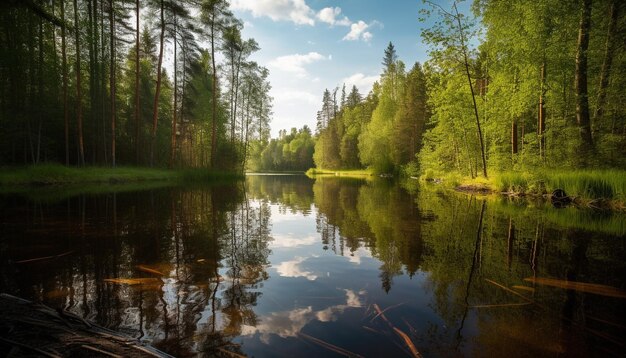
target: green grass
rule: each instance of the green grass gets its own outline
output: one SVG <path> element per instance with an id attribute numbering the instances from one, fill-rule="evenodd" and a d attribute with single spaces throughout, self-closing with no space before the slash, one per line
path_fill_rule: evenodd
<path id="1" fill-rule="evenodd" d="M 332 170 L 315 168 L 311 168 L 305 173 L 309 176 L 324 175 L 331 175 L 349 177 L 356 177 L 371 176 L 375 174 L 370 170 L 365 169 L 363 170 Z"/>
<path id="2" fill-rule="evenodd" d="M 550 193 L 556 189 L 562 189 L 570 196 L 578 197 L 584 199 L 604 199 L 626 201 L 626 171 L 616 170 L 574 170 L 570 171 L 541 172 L 536 174 L 511 172 L 498 174 L 493 178 L 493 183 L 497 190 L 505 192 L 513 192 L 527 194 L 539 194 Z"/>
<path id="3" fill-rule="evenodd" d="M 471 191 L 490 191 L 521 195 L 540 196 L 551 193 L 556 189 L 563 189 L 567 195 L 578 200 L 582 204 L 597 205 L 591 201 L 600 200 L 606 201 L 599 206 L 616 210 L 626 210 L 626 170 L 607 169 L 605 170 L 538 171 L 534 173 L 526 172 L 506 172 L 493 174 L 487 179 L 480 176 L 476 178 L 463 177 L 454 173 L 445 174 L 429 172 L 425 173 L 419 178 L 423 181 L 431 181 L 436 180 L 445 188 L 459 188 Z"/>
<path id="4" fill-rule="evenodd" d="M 81 168 L 67 167 L 56 164 L 42 164 L 33 166 L 14 168 L 3 168 L 0 172 L 0 187 L 6 187 L 18 185 L 44 185 L 109 183 L 113 184 L 134 182 L 163 181 L 175 182 L 180 181 L 208 181 L 236 179 L 242 175 L 225 172 L 217 172 L 204 169 L 192 169 L 174 170 L 134 167 L 107 168 L 103 167 L 85 167 Z"/>

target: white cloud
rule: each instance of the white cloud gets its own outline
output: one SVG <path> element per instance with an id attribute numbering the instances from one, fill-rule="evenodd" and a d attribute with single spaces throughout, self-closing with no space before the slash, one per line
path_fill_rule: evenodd
<path id="1" fill-rule="evenodd" d="M 273 241 L 270 242 L 270 247 L 274 249 L 281 248 L 294 248 L 304 246 L 309 246 L 314 245 L 319 241 L 315 236 L 299 237 L 290 233 L 285 235 L 277 234 L 273 234 Z"/>
<path id="2" fill-rule="evenodd" d="M 337 7 L 333 8 L 334 7 L 327 7 L 317 12 L 317 17 L 319 20 L 332 26 L 336 25 L 343 26 L 349 26 L 353 23 L 347 18 L 349 17 L 344 16 L 340 19 L 337 18 L 341 13 L 341 8 Z"/>
<path id="3" fill-rule="evenodd" d="M 298 25 L 309 25 L 313 26 L 315 24 L 314 17 L 314 11 L 306 4 L 305 0 L 231 0 L 231 9 L 236 10 L 241 10 L 250 11 L 254 17 L 268 17 L 274 21 L 290 21 Z"/>
<path id="4" fill-rule="evenodd" d="M 358 249 L 353 252 L 350 253 L 347 257 L 349 261 L 350 262 L 360 266 L 361 263 L 361 259 L 364 258 L 370 258 L 372 257 L 370 252 L 367 248 L 359 247 Z"/>
<path id="5" fill-rule="evenodd" d="M 370 40 L 373 36 L 369 31 L 365 31 L 371 26 L 361 20 L 356 23 L 351 24 L 350 28 L 350 32 L 344 36 L 343 40 L 354 41 L 361 39 L 366 42 Z"/>
<path id="6" fill-rule="evenodd" d="M 371 76 L 367 76 L 362 73 L 356 73 L 346 78 L 342 79 L 342 83 L 346 84 L 347 91 L 349 91 L 354 84 L 358 89 L 362 96 L 367 95 L 373 86 L 374 82 L 378 81 L 379 77 L 375 75 Z"/>
<path id="7" fill-rule="evenodd" d="M 269 66 L 275 69 L 292 73 L 301 78 L 306 78 L 308 74 L 304 66 L 315 62 L 333 58 L 330 56 L 326 57 L 316 52 L 310 52 L 304 55 L 297 54 L 282 56 L 276 58 L 268 63 Z"/>
<path id="8" fill-rule="evenodd" d="M 294 278 L 301 277 L 305 277 L 307 280 L 312 281 L 316 280 L 318 276 L 309 271 L 305 271 L 300 268 L 300 264 L 307 259 L 303 257 L 297 257 L 293 260 L 287 261 L 281 263 L 275 267 L 278 273 L 282 277 L 290 277 Z"/>
<path id="9" fill-rule="evenodd" d="M 270 335 L 274 334 L 284 338 L 289 337 L 296 337 L 301 330 L 310 322 L 315 320 L 323 322 L 333 321 L 348 308 L 354 308 L 363 307 L 360 296 L 367 294 L 363 291 L 355 292 L 351 290 L 345 289 L 346 297 L 346 304 L 333 305 L 319 311 L 315 311 L 311 306 L 285 311 L 273 312 L 268 315 L 260 317 L 256 326 L 243 325 L 241 335 L 247 336 L 259 333 L 261 334 L 261 340 L 266 343 L 269 343 Z"/>

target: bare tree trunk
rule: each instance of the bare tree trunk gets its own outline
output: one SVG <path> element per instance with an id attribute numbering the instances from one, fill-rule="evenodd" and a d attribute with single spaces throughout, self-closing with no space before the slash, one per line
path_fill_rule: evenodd
<path id="1" fill-rule="evenodd" d="M 591 17 L 591 0 L 581 0 L 581 18 L 579 28 L 578 42 L 576 58 L 575 80 L 576 98 L 576 115 L 581 137 L 585 146 L 586 150 L 592 149 L 593 145 L 588 100 L 587 75 L 587 55 L 589 43 L 589 37 Z"/>
<path id="2" fill-rule="evenodd" d="M 174 65 L 173 63 L 174 71 L 174 93 L 173 114 L 171 134 L 171 147 L 169 165 L 170 168 L 173 168 L 176 150 L 177 111 L 177 95 L 178 91 L 177 82 L 177 71 L 178 73 L 177 64 L 177 40 L 176 31 L 178 31 L 177 22 L 176 17 L 174 17 L 175 26 L 174 39 Z"/>
<path id="3" fill-rule="evenodd" d="M 211 30 L 211 55 L 213 75 L 212 88 L 212 117 L 211 140 L 210 167 L 213 168 L 215 164 L 216 141 L 217 113 L 217 73 L 215 59 L 215 18 L 216 16 L 214 12 L 212 15 Z"/>
<path id="4" fill-rule="evenodd" d="M 161 81 L 161 72 L 163 56 L 164 44 L 165 27 L 164 14 L 164 4 L 163 0 L 160 0 L 160 15 L 161 25 L 160 42 L 160 46 L 157 69 L 157 78 L 155 94 L 153 108 L 153 122 L 151 138 L 150 153 L 150 166 L 154 166 L 154 153 L 156 142 L 157 129 L 158 117 L 158 106 L 160 93 Z"/>
<path id="5" fill-rule="evenodd" d="M 99 74 L 100 82 L 100 86 L 99 90 L 100 98 L 100 126 L 102 129 L 101 136 L 102 134 L 102 144 L 104 159 L 104 163 L 108 163 L 106 131 L 106 118 L 105 114 L 106 100 L 106 76 L 105 53 L 105 47 L 104 43 L 105 39 L 104 30 L 104 0 L 100 0 L 100 33 L 101 43 L 100 50 L 101 48 L 100 75 Z"/>
<path id="6" fill-rule="evenodd" d="M 232 120 L 233 126 L 232 130 L 231 137 L 234 141 L 235 126 L 237 109 L 238 101 L 237 103 L 238 98 L 239 88 L 239 75 L 241 64 L 242 50 L 240 50 L 237 62 L 236 71 L 233 76 L 234 94 L 234 100 L 231 99 L 233 103 L 232 106 Z"/>
<path id="7" fill-rule="evenodd" d="M 110 57 L 111 55 L 110 64 L 110 79 L 111 113 L 111 153 L 112 167 L 116 168 L 116 79 L 115 56 L 115 37 L 114 14 L 114 4 L 113 0 L 109 0 L 109 4 L 110 10 L 109 14 L 110 30 Z"/>
<path id="8" fill-rule="evenodd" d="M 539 138 L 539 155 L 541 159 L 545 159 L 545 136 L 544 138 L 545 130 L 545 104 L 546 82 L 546 59 L 544 54 L 540 70 L 540 94 L 539 98 L 538 119 L 537 133 Z"/>
<path id="9" fill-rule="evenodd" d="M 82 111 L 82 100 L 81 77 L 80 41 L 79 24 L 77 0 L 73 0 L 74 10 L 74 25 L 76 48 L 76 88 L 77 93 L 76 104 L 77 129 L 79 156 L 79 165 L 84 167 L 85 163 L 84 146 L 83 134 Z"/>
<path id="10" fill-rule="evenodd" d="M 472 98 L 475 117 L 481 152 L 481 156 L 483 169 L 483 175 L 486 179 L 488 177 L 485 150 L 484 142 L 483 138 L 477 106 L 472 82 L 469 67 L 469 62 L 467 52 L 465 46 L 465 41 L 464 37 L 463 28 L 461 24 L 460 16 L 457 8 L 456 3 L 454 3 L 455 15 L 457 22 L 459 30 L 462 52 L 463 52 L 464 60 L 465 70 L 469 85 L 471 93 Z"/>
<path id="11" fill-rule="evenodd" d="M 609 80 L 615 48 L 615 42 L 614 40 L 616 32 L 616 26 L 619 15 L 619 5 L 613 0 L 610 5 L 609 12 L 609 18 L 610 18 L 608 26 L 604 59 L 600 75 L 600 81 L 598 91 L 597 106 L 594 115 L 594 120 L 596 124 L 602 117 L 604 113 L 604 107 L 606 99 L 606 90 L 608 86 Z"/>
<path id="12" fill-rule="evenodd" d="M 140 161 L 139 150 L 139 112 L 140 108 L 139 87 L 139 78 L 140 64 L 139 60 L 140 46 L 140 29 L 139 25 L 140 13 L 140 9 L 139 0 L 136 0 L 136 42 L 135 65 L 135 107 L 134 111 L 135 139 L 135 145 L 136 163 L 138 166 Z"/>
<path id="13" fill-rule="evenodd" d="M 518 153 L 518 134 L 517 121 L 513 119 L 511 130 L 511 139 L 512 151 L 512 155 L 514 155 Z"/>
<path id="14" fill-rule="evenodd" d="M 94 0 L 87 0 L 87 30 L 86 28 L 87 34 L 85 45 L 88 52 L 88 62 L 87 66 L 89 85 L 88 83 L 89 106 L 89 113 L 88 118 L 92 123 L 91 131 L 87 131 L 87 135 L 91 137 L 91 165 L 95 164 L 96 160 L 96 154 L 98 150 L 96 139 L 96 133 L 99 129 L 97 125 L 93 124 L 95 117 L 95 108 L 94 104 L 96 101 L 95 91 L 97 86 L 95 80 L 96 76 L 94 52 L 94 20 L 92 7 L 95 7 Z"/>
<path id="15" fill-rule="evenodd" d="M 38 64 L 38 94 L 39 100 L 44 100 L 44 86 L 43 73 L 44 59 L 43 52 L 44 54 L 43 43 L 43 21 L 41 17 L 39 19 L 39 30 L 38 53 L 39 57 Z M 41 131 L 43 119 L 43 111 L 38 109 L 38 125 L 37 142 L 36 159 L 36 163 L 39 163 L 40 159 L 41 145 Z"/>
<path id="16" fill-rule="evenodd" d="M 64 0 L 61 0 L 60 6 L 61 8 L 61 19 L 64 25 L 61 28 L 61 36 L 62 56 L 63 98 L 64 127 L 65 145 L 65 163 L 67 167 L 69 164 L 69 121 L 68 116 L 67 93 L 68 81 L 66 49 L 65 18 L 65 11 Z"/>

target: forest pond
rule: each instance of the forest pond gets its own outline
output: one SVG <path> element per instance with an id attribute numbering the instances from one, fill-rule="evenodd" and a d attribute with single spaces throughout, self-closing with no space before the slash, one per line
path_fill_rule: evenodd
<path id="1" fill-rule="evenodd" d="M 140 339 L 175 356 L 273 357 L 370 356 L 398 357 L 419 354 L 426 357 L 457 356 L 623 356 L 626 352 L 626 215 L 567 208 L 557 210 L 544 203 L 512 200 L 498 197 L 478 197 L 384 179 L 364 180 L 323 177 L 312 179 L 299 175 L 250 175 L 240 182 L 219 185 L 107 191 L 98 190 L 60 193 L 58 188 L 0 195 L 0 291 L 72 311 L 85 318 Z"/>

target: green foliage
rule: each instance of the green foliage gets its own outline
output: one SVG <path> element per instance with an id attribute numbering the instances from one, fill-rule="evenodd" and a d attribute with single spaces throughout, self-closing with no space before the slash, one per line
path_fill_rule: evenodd
<path id="1" fill-rule="evenodd" d="M 507 172 L 496 179 L 501 189 L 522 188 L 538 191 L 551 189 L 551 184 L 528 180 L 542 174 L 508 174 L 508 172 L 537 173 L 582 168 L 625 168 L 625 108 L 616 104 L 623 100 L 625 58 L 622 51 L 609 52 L 611 45 L 624 42 L 624 21 L 617 21 L 614 32 L 610 33 L 608 17 L 612 2 L 593 3 L 591 41 L 588 53 L 589 68 L 586 74 L 589 84 L 588 94 L 591 108 L 609 110 L 611 114 L 592 118 L 595 147 L 590 151 L 581 139 L 576 121 L 574 82 L 577 38 L 580 20 L 580 6 L 577 2 L 565 3 L 554 0 L 539 1 L 534 5 L 487 0 L 475 2 L 473 8 L 485 31 L 483 39 L 468 44 L 470 71 L 476 95 L 478 112 L 483 131 L 489 171 L 497 173 Z M 472 120 L 473 112 L 466 79 L 461 68 L 463 47 L 453 23 L 440 22 L 423 32 L 424 40 L 431 44 L 431 59 L 424 65 L 428 84 L 428 103 L 433 114 L 424 138 L 424 145 L 418 155 L 421 169 L 442 178 L 451 171 L 469 177 L 476 177 L 480 170 L 480 149 Z M 572 190 L 578 193 L 592 192 L 607 196 L 612 194 L 597 181 L 592 184 L 578 177 Z M 602 75 L 610 79 L 605 93 L 612 93 L 603 104 L 598 102 Z M 468 21 L 463 29 L 470 37 L 476 29 L 475 23 Z M 539 120 L 540 101 L 544 107 L 542 124 Z M 606 60 L 613 64 L 608 72 L 604 71 Z M 433 12 L 442 13 L 437 5 L 432 5 Z M 469 14 L 461 14 L 461 20 L 466 21 Z"/>
<path id="2" fill-rule="evenodd" d="M 413 160 L 422 144 L 422 137 L 428 118 L 426 78 L 420 64 L 416 63 L 409 72 L 405 74 L 405 65 L 397 57 L 394 46 L 390 42 L 383 59 L 384 71 L 379 82 L 375 83 L 371 92 L 363 99 L 355 86 L 341 103 L 341 108 L 337 109 L 335 98 L 328 89 L 324 92 L 322 109 L 318 114 L 317 139 L 314 156 L 314 160 L 317 167 L 331 170 L 368 168 L 378 173 L 402 172 L 402 167 Z"/>
<path id="3" fill-rule="evenodd" d="M 242 170 L 250 141 L 267 136 L 271 104 L 267 70 L 246 58 L 259 47 L 253 39 L 241 40 L 241 24 L 229 10 L 229 3 L 223 0 L 189 1 L 159 1 L 139 2 L 139 9 L 134 4 L 115 1 L 101 6 L 86 0 L 23 4 L 12 2 L 3 7 L 0 16 L 0 148 L 0 165 L 26 165 L 52 161 L 78 165 L 146 165 L 193 168 L 210 166 L 225 170 Z M 225 57 L 226 67 L 237 68 L 238 77 L 224 81 L 216 59 Z M 165 62 L 175 59 L 173 66 L 160 64 L 160 53 L 173 53 Z M 210 50 L 202 49 L 199 39 L 208 37 L 213 45 Z"/>
<path id="4" fill-rule="evenodd" d="M 571 171 L 556 171 L 529 173 L 530 172 L 512 172 L 500 173 L 494 180 L 497 189 L 501 191 L 536 194 L 550 193 L 556 189 L 562 189 L 570 196 L 588 199 L 596 199 L 600 198 L 626 201 L 626 172 L 619 170 L 573 170 Z"/>
<path id="5" fill-rule="evenodd" d="M 270 140 L 269 142 L 257 141 L 252 143 L 248 170 L 253 171 L 305 171 L 313 166 L 313 153 L 315 142 L 310 129 L 306 125 L 300 129 L 292 128 L 289 134 L 284 130 L 280 131 L 279 138 Z"/>

